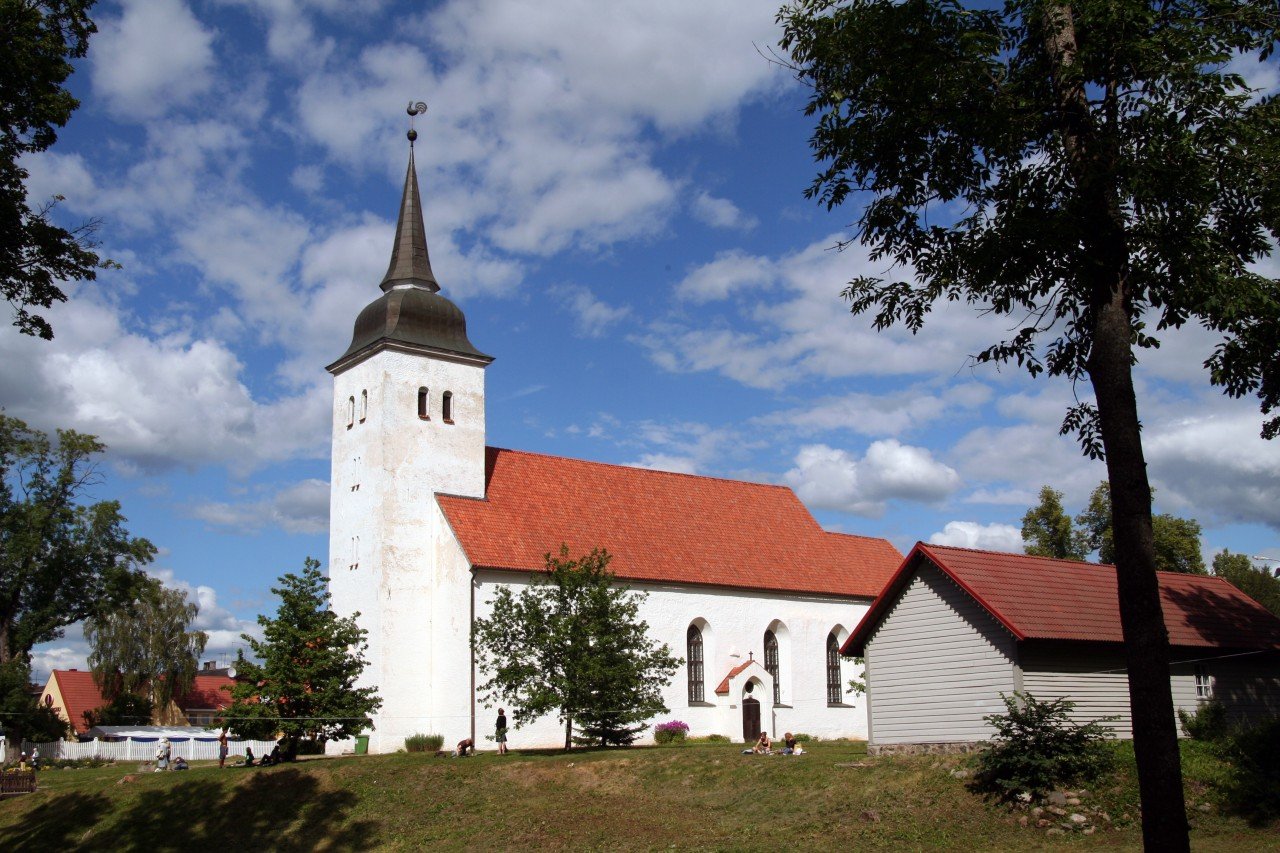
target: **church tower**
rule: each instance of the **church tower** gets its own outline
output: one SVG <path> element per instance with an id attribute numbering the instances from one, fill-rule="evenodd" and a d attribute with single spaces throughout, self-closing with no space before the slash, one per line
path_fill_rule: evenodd
<path id="1" fill-rule="evenodd" d="M 429 260 L 412 146 L 417 134 L 411 128 L 409 160 L 389 266 L 380 286 L 382 294 L 359 313 L 347 352 L 326 368 L 334 376 L 329 569 L 332 606 L 341 615 L 360 612 L 359 622 L 369 633 L 368 665 L 362 683 L 377 685 L 384 704 L 373 732 L 375 752 L 391 748 L 404 735 L 395 730 L 429 731 L 425 720 L 415 725 L 411 718 L 429 711 L 437 632 L 432 629 L 433 614 L 447 611 L 437 573 L 439 527 L 434 497 L 437 492 L 481 499 L 485 489 L 485 368 L 494 360 L 470 344 L 462 311 L 442 294 Z"/>

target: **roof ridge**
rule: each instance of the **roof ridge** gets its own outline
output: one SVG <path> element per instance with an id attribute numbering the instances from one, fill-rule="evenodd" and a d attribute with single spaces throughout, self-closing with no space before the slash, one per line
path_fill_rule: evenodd
<path id="1" fill-rule="evenodd" d="M 937 548 L 980 554 L 986 554 L 1032 560 L 1042 560 L 1072 566 L 1096 569 L 1116 569 L 1115 564 L 1089 560 L 1078 560 L 1020 553 L 920 542 L 921 546 L 928 548 Z M 1168 570 L 1156 570 L 1157 577 L 1186 578 L 1211 578 L 1231 583 L 1225 579 L 1207 572 L 1203 574 Z"/>
<path id="2" fill-rule="evenodd" d="M 762 482 L 702 474 L 695 474 L 657 469 L 619 463 L 582 459 L 576 457 L 499 447 L 491 445 L 487 448 L 498 452 L 560 460 L 594 466 L 622 469 L 629 471 L 645 472 L 652 474 L 729 483 L 764 488 L 779 489 L 794 493 L 794 489 L 783 484 Z"/>

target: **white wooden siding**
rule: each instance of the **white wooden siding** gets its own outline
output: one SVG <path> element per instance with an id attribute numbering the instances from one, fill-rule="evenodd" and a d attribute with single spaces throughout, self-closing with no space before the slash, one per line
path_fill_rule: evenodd
<path id="1" fill-rule="evenodd" d="M 1226 706 L 1229 716 L 1233 719 L 1255 720 L 1263 717 L 1280 715 L 1280 666 L 1273 658 L 1268 662 L 1264 656 L 1243 656 L 1205 662 L 1213 680 L 1213 694 Z"/>
<path id="2" fill-rule="evenodd" d="M 1118 716 L 1119 720 L 1106 723 L 1121 738 L 1131 738 L 1132 729 L 1127 678 L 1123 653 L 1118 650 L 1084 650 L 1061 645 L 1045 646 L 1030 645 L 1021 647 L 1019 661 L 1022 667 L 1024 691 L 1041 700 L 1064 698 L 1076 703 L 1071 715 L 1076 722 L 1087 722 L 1106 716 Z M 1194 704 L 1194 684 L 1190 692 Z"/>
<path id="3" fill-rule="evenodd" d="M 1005 709 L 999 695 L 1015 690 L 1013 639 L 984 609 L 936 568 L 926 562 L 884 618 L 867 645 L 866 655 L 871 675 L 867 686 L 871 709 L 871 744 L 958 742 L 984 740 L 993 734 L 983 717 Z"/>

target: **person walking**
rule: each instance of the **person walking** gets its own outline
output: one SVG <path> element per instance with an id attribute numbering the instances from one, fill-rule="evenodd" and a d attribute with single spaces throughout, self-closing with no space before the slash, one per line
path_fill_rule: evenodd
<path id="1" fill-rule="evenodd" d="M 219 768 L 224 768 L 226 759 L 228 754 L 228 740 L 226 728 L 223 728 L 220 733 L 218 739 Z"/>
<path id="2" fill-rule="evenodd" d="M 504 755 L 508 753 L 507 740 L 507 718 L 503 708 L 499 708 L 495 726 L 495 738 L 498 745 L 498 750 L 500 755 Z"/>

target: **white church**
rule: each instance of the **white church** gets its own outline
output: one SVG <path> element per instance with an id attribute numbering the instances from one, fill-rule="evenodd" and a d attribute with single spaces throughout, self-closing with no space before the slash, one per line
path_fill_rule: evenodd
<path id="1" fill-rule="evenodd" d="M 342 615 L 358 612 L 370 645 L 364 683 L 376 685 L 383 702 L 369 737 L 371 752 L 394 752 L 413 733 L 442 734 L 447 745 L 470 736 L 481 749 L 490 748 L 496 709 L 477 698 L 478 673 L 470 646 L 472 620 L 486 616 L 499 587 L 523 587 L 563 542 L 575 557 L 599 547 L 614 555 L 610 568 L 630 589 L 649 594 L 640 611 L 654 638 L 686 660 L 663 693 L 670 712 L 652 721 L 683 720 L 693 736 L 721 734 L 738 741 L 754 739 L 758 731 L 866 738 L 869 730 L 865 699 L 847 689 L 856 669 L 838 650 L 903 559 L 886 540 L 825 532 L 789 488 L 619 466 L 486 446 L 485 374 L 494 359 L 471 343 L 462 311 L 444 296 L 430 266 L 410 134 L 410 157 L 390 263 L 378 296 L 356 318 L 351 346 L 327 368 L 334 378 L 329 569 L 333 608 Z M 562 746 L 563 726 L 550 715 L 509 734 L 512 748 Z"/>

